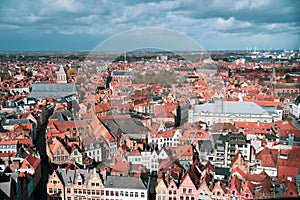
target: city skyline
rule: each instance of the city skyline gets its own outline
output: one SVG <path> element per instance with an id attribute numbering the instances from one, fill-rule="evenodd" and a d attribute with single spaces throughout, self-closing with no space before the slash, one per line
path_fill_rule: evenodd
<path id="1" fill-rule="evenodd" d="M 171 30 L 194 40 L 206 50 L 218 50 L 291 49 L 298 50 L 300 46 L 299 39 L 300 16 L 296 8 L 300 6 L 300 1 L 273 1 L 269 0 L 261 1 L 252 0 L 230 1 L 183 1 L 179 0 L 173 1 L 152 1 L 142 2 L 133 0 L 128 2 L 84 1 L 78 0 L 58 1 L 43 1 L 39 2 L 29 1 L 18 2 L 5 0 L 0 3 L 0 31 L 1 51 L 89 51 L 95 48 L 98 44 L 115 35 L 128 31 L 146 27 L 154 27 Z"/>

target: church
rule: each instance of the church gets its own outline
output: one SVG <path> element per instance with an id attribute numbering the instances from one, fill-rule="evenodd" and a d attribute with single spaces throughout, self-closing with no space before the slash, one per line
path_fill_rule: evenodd
<path id="1" fill-rule="evenodd" d="M 57 83 L 67 83 L 67 77 L 65 71 L 63 67 L 63 65 L 60 65 L 59 71 L 57 73 L 56 71 L 57 77 Z"/>

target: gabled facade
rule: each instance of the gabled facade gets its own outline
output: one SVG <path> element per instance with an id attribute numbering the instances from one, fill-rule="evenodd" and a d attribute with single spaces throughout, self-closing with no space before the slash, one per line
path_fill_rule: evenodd
<path id="1" fill-rule="evenodd" d="M 168 187 L 168 192 L 167 190 L 168 194 L 168 199 L 172 200 L 176 200 L 177 198 L 178 188 L 176 183 L 175 182 L 173 178 L 171 179 L 170 180 Z"/>
<path id="2" fill-rule="evenodd" d="M 57 138 L 49 138 L 47 144 L 47 154 L 49 158 L 50 161 L 54 163 L 61 164 L 66 162 L 70 160 L 70 155 L 69 151 L 68 151 L 66 146 L 63 142 L 63 141 Z"/>
<path id="3" fill-rule="evenodd" d="M 211 199 L 220 200 L 225 200 L 227 199 L 227 195 L 226 195 L 227 193 L 225 183 L 224 185 L 223 181 L 220 180 L 216 182 L 212 190 L 211 195 Z"/>
<path id="4" fill-rule="evenodd" d="M 255 199 L 254 196 L 254 188 L 253 184 L 249 181 L 246 181 L 243 185 L 243 190 L 241 194 L 241 198 L 242 200 L 251 199 Z"/>
<path id="5" fill-rule="evenodd" d="M 49 176 L 47 185 L 47 189 L 48 199 L 50 200 L 58 199 L 65 200 L 65 189 L 64 184 L 60 177 L 58 176 L 57 171 L 54 170 L 52 174 Z"/>
<path id="6" fill-rule="evenodd" d="M 177 199 L 181 199 L 183 200 L 185 199 L 196 200 L 198 196 L 198 189 L 195 184 L 192 180 L 191 176 L 193 172 L 189 169 L 185 174 L 183 177 L 178 189 Z M 197 178 L 196 176 L 195 178 Z"/>
<path id="7" fill-rule="evenodd" d="M 241 199 L 241 182 L 239 178 L 238 180 L 238 177 L 234 175 L 231 180 L 230 183 L 229 189 L 227 195 L 229 200 L 237 200 Z"/>
<path id="8" fill-rule="evenodd" d="M 158 182 L 158 186 L 157 184 L 155 191 L 156 189 L 156 199 L 159 200 L 167 200 L 168 198 L 168 187 L 165 180 L 163 178 Z"/>
<path id="9" fill-rule="evenodd" d="M 174 147 L 178 146 L 179 142 L 179 140 L 182 136 L 182 135 L 179 129 L 172 129 L 161 132 L 160 132 L 148 134 L 148 144 L 150 144 L 157 145 L 159 149 L 163 147 L 164 146 L 168 147 L 170 146 Z"/>
<path id="10" fill-rule="evenodd" d="M 211 197 L 211 192 L 212 192 L 210 188 L 210 186 L 208 181 L 205 177 L 201 179 L 200 185 L 198 191 L 198 199 L 205 200 L 209 200 Z"/>

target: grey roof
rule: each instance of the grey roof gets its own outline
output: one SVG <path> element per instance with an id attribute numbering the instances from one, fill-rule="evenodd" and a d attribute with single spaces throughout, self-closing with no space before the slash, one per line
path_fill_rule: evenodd
<path id="1" fill-rule="evenodd" d="M 108 129 L 116 136 L 117 136 L 122 133 L 129 134 L 146 134 L 148 131 L 148 129 L 139 121 L 133 118 L 116 118 L 112 120 L 101 120 Z"/>
<path id="2" fill-rule="evenodd" d="M 70 170 L 62 169 L 58 169 L 57 172 L 64 184 L 65 185 L 73 185 L 71 184 L 77 183 L 77 177 L 80 176 L 81 176 L 84 181 L 84 184 L 88 184 L 89 179 L 92 173 L 92 171 L 88 172 L 87 170 L 82 169 Z"/>
<path id="3" fill-rule="evenodd" d="M 253 102 L 242 102 L 224 101 L 212 101 L 214 102 L 210 102 L 203 104 L 199 105 L 195 105 L 195 110 L 211 113 L 218 113 L 237 114 L 260 114 L 260 115 L 266 112 L 268 112 L 262 108 L 262 107 Z"/>
<path id="4" fill-rule="evenodd" d="M 106 183 L 105 188 L 109 188 L 126 189 L 139 189 L 146 190 L 146 187 L 140 178 L 131 177 L 119 176 L 107 176 L 107 180 Z"/>
<path id="5" fill-rule="evenodd" d="M 0 198 L 3 199 L 10 199 L 11 183 L 9 182 L 1 182 L 0 185 Z"/>
<path id="6" fill-rule="evenodd" d="M 29 124 L 31 123 L 30 119 L 6 119 L 2 121 L 2 126 L 8 126 L 16 124 Z"/>
<path id="7" fill-rule="evenodd" d="M 74 120 L 74 116 L 72 112 L 71 114 L 71 111 L 67 110 L 62 110 L 64 111 L 57 111 L 52 114 L 49 118 L 50 119 L 57 119 L 59 122 L 68 121 Z"/>
<path id="8" fill-rule="evenodd" d="M 198 143 L 200 152 L 212 152 L 213 150 L 213 148 L 211 140 L 199 140 Z"/>
<path id="9" fill-rule="evenodd" d="M 66 83 L 63 83 L 59 84 L 32 84 L 28 87 L 30 87 L 30 92 L 28 96 L 30 99 L 30 97 L 37 98 L 59 98 L 69 96 L 73 94 L 76 94 L 76 88 L 75 84 Z"/>
<path id="10" fill-rule="evenodd" d="M 245 144 L 250 143 L 250 141 L 246 139 L 246 136 L 242 133 L 228 133 L 226 136 L 226 141 L 230 144 L 234 144 L 247 145 Z"/>

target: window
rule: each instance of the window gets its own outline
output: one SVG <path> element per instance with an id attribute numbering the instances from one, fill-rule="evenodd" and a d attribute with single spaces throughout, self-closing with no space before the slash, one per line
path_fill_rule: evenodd
<path id="1" fill-rule="evenodd" d="M 192 189 L 188 189 L 188 193 L 192 193 Z"/>
<path id="2" fill-rule="evenodd" d="M 71 192 L 70 188 L 67 188 L 67 193 L 71 193 Z"/>
<path id="3" fill-rule="evenodd" d="M 49 193 L 53 193 L 53 189 L 51 188 L 49 188 Z"/>
<path id="4" fill-rule="evenodd" d="M 130 192 L 130 197 L 133 197 L 133 192 Z"/>
<path id="5" fill-rule="evenodd" d="M 183 193 L 186 193 L 186 188 L 183 188 Z"/>
<path id="6" fill-rule="evenodd" d="M 124 192 L 122 190 L 120 193 L 120 196 L 124 196 Z"/>
<path id="7" fill-rule="evenodd" d="M 245 194 L 245 198 L 248 199 L 249 198 L 249 194 Z"/>
<path id="8" fill-rule="evenodd" d="M 135 192 L 135 197 L 138 197 L 138 192 Z"/>
<path id="9" fill-rule="evenodd" d="M 232 194 L 235 195 L 236 193 L 235 189 L 234 191 L 233 189 Z"/>
<path id="10" fill-rule="evenodd" d="M 142 199 L 143 198 L 145 197 L 145 193 L 143 191 L 141 194 Z"/>

